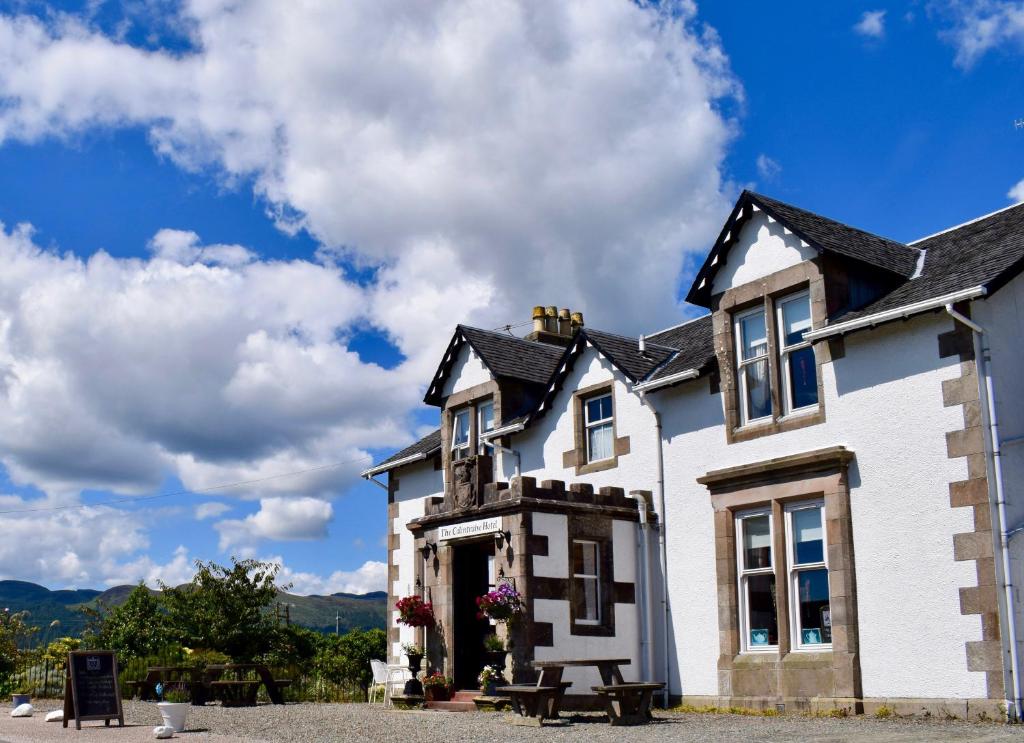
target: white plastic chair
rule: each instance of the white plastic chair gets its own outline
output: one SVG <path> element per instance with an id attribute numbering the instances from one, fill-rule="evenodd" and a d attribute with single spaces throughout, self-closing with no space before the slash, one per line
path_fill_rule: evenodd
<path id="1" fill-rule="evenodd" d="M 371 689 L 369 702 L 375 702 L 377 687 L 383 684 L 384 690 L 382 703 L 386 706 L 390 706 L 394 684 L 405 682 L 404 675 L 409 669 L 396 665 L 387 665 L 382 660 L 372 659 L 370 660 L 374 684 Z"/>

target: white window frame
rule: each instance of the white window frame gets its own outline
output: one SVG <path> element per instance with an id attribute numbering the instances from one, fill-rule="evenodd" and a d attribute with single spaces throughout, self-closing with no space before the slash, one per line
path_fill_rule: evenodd
<path id="1" fill-rule="evenodd" d="M 575 618 L 575 624 L 580 625 L 597 626 L 602 623 L 601 569 L 601 543 L 594 540 L 574 539 L 572 543 L 572 578 L 574 582 L 578 579 L 587 580 L 593 580 L 595 585 L 596 609 L 596 619 L 587 619 Z M 577 544 L 593 545 L 595 553 L 595 574 L 575 573 L 575 549 Z"/>
<path id="2" fill-rule="evenodd" d="M 614 458 L 614 404 L 613 391 L 596 395 L 583 399 L 584 435 L 587 459 L 587 463 L 606 461 Z M 590 431 L 607 425 L 612 432 L 612 443 L 610 456 L 595 460 L 592 453 Z M 608 397 L 610 401 L 611 413 L 607 418 L 603 418 L 592 422 L 589 417 L 589 403 Z"/>
<path id="3" fill-rule="evenodd" d="M 802 639 L 802 631 L 799 608 L 799 573 L 823 568 L 828 572 L 828 547 L 824 500 L 818 499 L 789 504 L 784 508 L 785 518 L 788 582 L 790 597 L 790 614 L 791 648 L 798 651 L 811 651 L 830 650 L 833 643 L 803 644 Z M 797 565 L 795 550 L 795 532 L 792 519 L 793 512 L 814 508 L 820 509 L 822 536 L 822 561 Z M 829 597 L 831 606 L 830 582 L 829 584 Z"/>
<path id="4" fill-rule="evenodd" d="M 740 649 L 742 653 L 778 653 L 779 644 L 751 646 L 749 642 L 748 593 L 748 578 L 752 576 L 765 575 L 776 576 L 775 527 L 771 507 L 763 507 L 735 513 L 735 536 L 737 556 L 738 611 L 739 617 Z M 749 517 L 768 516 L 769 532 L 770 565 L 766 568 L 745 569 L 743 520 Z M 776 619 L 777 635 L 779 630 L 778 608 L 776 603 Z"/>
<path id="5" fill-rule="evenodd" d="M 766 378 L 768 382 L 769 399 L 771 395 L 771 371 L 768 317 L 763 303 L 757 307 L 735 314 L 733 318 L 733 329 L 735 338 L 737 379 L 742 425 L 772 420 L 771 404 L 767 415 L 751 419 L 748 408 L 747 381 L 744 371 L 745 367 L 764 360 L 766 364 Z M 758 314 L 763 315 L 765 326 L 765 350 L 763 354 L 749 359 L 743 359 L 743 336 L 741 320 Z"/>
<path id="6" fill-rule="evenodd" d="M 473 407 L 465 407 L 453 412 L 452 417 L 451 452 L 451 461 L 458 461 L 469 457 L 472 450 L 472 433 L 473 411 Z M 460 416 L 466 416 L 469 429 L 467 433 L 467 439 L 465 444 L 461 445 L 457 445 L 456 434 L 458 427 L 458 423 Z M 460 451 L 464 453 L 460 457 Z"/>
<path id="7" fill-rule="evenodd" d="M 782 396 L 785 415 L 815 410 L 820 406 L 820 399 L 812 404 L 797 408 L 793 408 L 789 361 L 789 357 L 792 352 L 811 347 L 813 343 L 805 340 L 788 346 L 784 345 L 786 336 L 784 324 L 783 305 L 803 297 L 807 299 L 809 313 L 810 317 L 810 301 L 809 290 L 803 290 L 781 298 L 775 302 L 777 333 L 781 369 Z M 811 327 L 807 332 L 813 329 L 813 318 Z M 817 378 L 817 368 L 815 374 Z"/>
<path id="8" fill-rule="evenodd" d="M 476 448 L 477 454 L 487 454 L 488 449 L 484 442 L 484 434 L 494 430 L 494 400 L 484 400 L 476 405 Z M 484 428 L 484 411 L 487 407 L 491 409 L 491 428 Z"/>

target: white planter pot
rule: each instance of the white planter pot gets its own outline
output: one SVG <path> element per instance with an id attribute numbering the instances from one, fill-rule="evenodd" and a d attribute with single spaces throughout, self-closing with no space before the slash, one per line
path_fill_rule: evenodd
<path id="1" fill-rule="evenodd" d="M 175 732 L 184 732 L 187 715 L 190 705 L 189 703 L 179 703 L 161 702 L 157 704 L 165 725 L 173 728 Z"/>

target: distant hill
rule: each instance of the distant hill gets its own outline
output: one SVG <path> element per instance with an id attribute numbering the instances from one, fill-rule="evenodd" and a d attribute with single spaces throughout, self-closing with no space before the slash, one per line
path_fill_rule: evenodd
<path id="1" fill-rule="evenodd" d="M 49 636 L 79 636 L 85 628 L 85 618 L 79 610 L 83 606 L 94 606 L 100 602 L 110 606 L 121 605 L 135 587 L 130 585 L 116 586 L 101 592 L 93 589 L 63 590 L 52 591 L 42 586 L 24 581 L 0 580 L 0 609 L 8 608 L 12 611 L 29 611 L 30 623 L 45 630 L 54 619 L 61 623 Z M 365 594 L 338 593 L 327 596 L 303 596 L 281 592 L 279 596 L 280 612 L 284 616 L 286 605 L 290 622 L 322 632 L 334 632 L 337 624 L 342 634 L 353 629 L 385 628 L 387 596 L 385 592 L 373 592 Z"/>

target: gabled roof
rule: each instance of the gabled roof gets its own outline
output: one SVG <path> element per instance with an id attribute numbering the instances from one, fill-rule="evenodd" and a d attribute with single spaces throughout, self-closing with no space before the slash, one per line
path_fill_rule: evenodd
<path id="1" fill-rule="evenodd" d="M 1018 204 L 918 241 L 912 244 L 925 253 L 919 276 L 898 286 L 866 307 L 833 319 L 829 324 L 833 325 L 930 300 L 979 286 L 991 294 L 1024 269 L 1024 204 Z"/>
<path id="2" fill-rule="evenodd" d="M 589 341 L 633 382 L 638 382 L 667 361 L 677 352 L 675 348 L 655 342 L 646 342 L 644 354 L 639 351 L 639 339 L 585 328 L 580 332 L 584 339 Z"/>
<path id="3" fill-rule="evenodd" d="M 918 248 L 870 233 L 745 189 L 740 196 L 717 240 L 693 282 L 687 296 L 687 301 L 700 306 L 710 307 L 711 286 L 715 275 L 726 262 L 726 257 L 746 220 L 757 210 L 761 210 L 780 223 L 818 252 L 829 252 L 867 264 L 903 278 L 909 278 L 914 275 L 920 255 Z"/>
<path id="4" fill-rule="evenodd" d="M 530 341 L 503 333 L 458 325 L 424 399 L 428 405 L 441 405 L 443 387 L 458 357 L 459 351 L 467 343 L 494 377 L 514 379 L 531 384 L 545 385 L 551 377 L 565 351 L 562 347 L 535 341 Z"/>
<path id="5" fill-rule="evenodd" d="M 393 469 L 401 464 L 425 459 L 440 451 L 441 447 L 441 430 L 437 429 L 428 434 L 420 440 L 396 453 L 360 474 L 364 477 L 367 477 Z"/>

